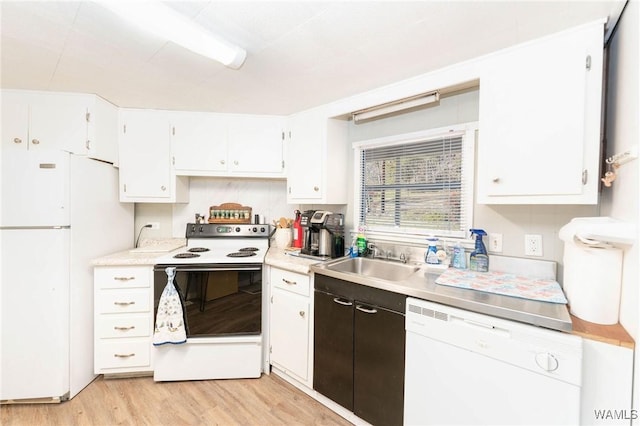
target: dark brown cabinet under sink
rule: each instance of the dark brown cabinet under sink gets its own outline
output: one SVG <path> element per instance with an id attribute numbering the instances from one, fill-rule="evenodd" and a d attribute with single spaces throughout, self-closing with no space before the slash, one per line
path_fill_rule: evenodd
<path id="1" fill-rule="evenodd" d="M 314 389 L 373 425 L 401 425 L 403 421 L 405 344 L 404 313 L 406 296 L 329 277 L 315 274 L 314 329 Z"/>

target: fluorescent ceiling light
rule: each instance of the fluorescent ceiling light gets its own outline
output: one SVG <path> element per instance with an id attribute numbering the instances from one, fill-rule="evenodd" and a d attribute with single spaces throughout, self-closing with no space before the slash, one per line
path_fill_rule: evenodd
<path id="1" fill-rule="evenodd" d="M 400 111 L 432 103 L 439 101 L 440 96 L 439 91 L 418 95 L 369 108 L 357 111 L 352 113 L 352 116 L 355 123 L 366 120 L 394 113 Z"/>
<path id="2" fill-rule="evenodd" d="M 245 50 L 215 36 L 162 3 L 158 1 L 134 1 L 100 0 L 98 3 L 139 27 L 159 37 L 169 40 L 186 48 L 196 53 L 215 60 L 232 69 L 239 69 L 244 63 L 246 56 Z"/>

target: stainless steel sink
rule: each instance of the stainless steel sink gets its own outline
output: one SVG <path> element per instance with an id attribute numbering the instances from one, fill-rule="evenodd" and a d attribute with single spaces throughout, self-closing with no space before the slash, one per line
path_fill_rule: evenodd
<path id="1" fill-rule="evenodd" d="M 338 272 L 357 274 L 358 275 L 390 281 L 401 281 L 405 280 L 419 269 L 417 266 L 397 263 L 381 260 L 359 257 L 355 258 L 349 258 L 325 265 L 326 269 Z"/>

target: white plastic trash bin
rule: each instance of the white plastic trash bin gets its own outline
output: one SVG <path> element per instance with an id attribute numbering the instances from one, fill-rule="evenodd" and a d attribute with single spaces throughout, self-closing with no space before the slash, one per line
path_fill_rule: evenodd
<path id="1" fill-rule="evenodd" d="M 568 300 L 571 314 L 589 322 L 608 325 L 617 323 L 619 318 L 623 252 L 620 248 L 615 247 L 606 240 L 606 225 L 618 223 L 607 217 L 574 218 L 560 230 L 559 235 L 564 242 L 563 269 L 563 289 Z M 598 229 L 597 235 L 602 239 L 592 239 L 594 229 Z"/>

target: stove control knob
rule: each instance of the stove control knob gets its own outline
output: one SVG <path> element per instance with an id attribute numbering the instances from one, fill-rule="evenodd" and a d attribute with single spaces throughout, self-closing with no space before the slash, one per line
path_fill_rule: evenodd
<path id="1" fill-rule="evenodd" d="M 257 232 L 258 231 L 256 227 L 253 227 L 252 230 L 253 232 Z"/>
<path id="2" fill-rule="evenodd" d="M 236 227 L 235 230 L 236 232 L 240 232 L 241 230 L 241 228 L 240 227 Z"/>
<path id="3" fill-rule="evenodd" d="M 264 233 L 265 232 L 265 228 L 263 227 L 261 227 L 260 230 L 261 233 Z"/>
<path id="4" fill-rule="evenodd" d="M 199 228 L 199 232 L 202 233 L 203 232 L 203 228 L 202 224 Z"/>

